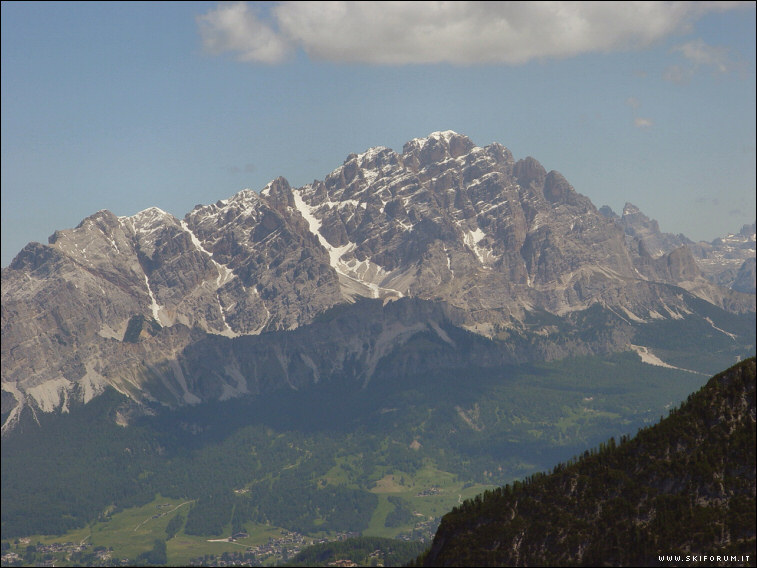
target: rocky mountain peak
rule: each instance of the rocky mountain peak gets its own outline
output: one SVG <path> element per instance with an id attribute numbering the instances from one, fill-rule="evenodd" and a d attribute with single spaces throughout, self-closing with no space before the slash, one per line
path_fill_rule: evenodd
<path id="1" fill-rule="evenodd" d="M 156 228 L 168 221 L 178 221 L 174 216 L 157 207 L 150 207 L 131 216 L 119 218 L 125 221 L 134 227 L 138 231 L 148 231 Z M 79 225 L 78 229 L 85 223 Z M 85 222 L 90 219 L 89 217 Z"/>
<path id="2" fill-rule="evenodd" d="M 295 206 L 291 185 L 289 183 L 285 178 L 280 176 L 272 181 L 261 191 L 261 195 L 266 198 L 271 203 L 281 204 L 290 208 Z"/>
<path id="3" fill-rule="evenodd" d="M 687 281 L 692 281 L 701 276 L 701 272 L 690 250 L 687 246 L 682 246 L 675 249 L 663 257 L 666 261 L 669 274 L 668 278 L 672 281 L 676 282 Z"/>
<path id="4" fill-rule="evenodd" d="M 512 154 L 508 148 L 499 143 L 495 142 L 485 147 L 484 149 L 487 155 L 491 157 L 499 164 L 503 165 L 508 173 L 512 175 L 512 171 L 515 161 Z"/>
<path id="5" fill-rule="evenodd" d="M 397 154 L 389 148 L 382 146 L 375 146 L 359 154 L 351 154 L 344 160 L 345 165 L 354 161 L 359 168 L 371 170 L 380 170 L 383 166 L 391 164 L 397 164 Z"/>
<path id="6" fill-rule="evenodd" d="M 85 218 L 76 228 L 80 228 L 89 223 L 96 225 L 102 229 L 110 228 L 111 229 L 118 225 L 119 221 L 118 217 L 108 210 L 103 209 Z"/>
<path id="7" fill-rule="evenodd" d="M 539 187 L 543 187 L 547 174 L 546 170 L 539 161 L 529 156 L 529 157 L 517 161 L 514 166 L 514 175 L 521 187 L 525 189 L 529 188 L 533 185 Z"/>
<path id="8" fill-rule="evenodd" d="M 636 206 L 631 203 L 627 202 L 624 207 L 622 215 L 618 221 L 628 236 L 642 241 L 651 256 L 658 258 L 676 248 L 693 243 L 683 235 L 677 235 L 661 232 L 657 221 L 648 217 Z"/>
<path id="9" fill-rule="evenodd" d="M 226 200 L 219 200 L 216 204 L 220 206 L 225 205 L 230 202 L 234 202 L 247 204 L 256 203 L 259 199 L 259 194 L 252 189 L 246 188 L 236 193 L 230 198 Z M 275 182 L 270 182 L 260 193 L 266 192 L 270 191 L 270 187 Z"/>
<path id="10" fill-rule="evenodd" d="M 405 162 L 412 165 L 416 169 L 421 169 L 431 164 L 442 162 L 448 159 L 458 158 L 470 152 L 476 145 L 467 137 L 450 130 L 440 132 L 434 132 L 424 138 L 417 138 L 405 143 L 402 155 Z"/>
<path id="11" fill-rule="evenodd" d="M 217 223 L 234 218 L 254 216 L 263 204 L 260 195 L 269 190 L 270 183 L 260 194 L 250 189 L 243 189 L 227 199 L 222 199 L 208 205 L 196 205 L 192 211 L 185 216 L 185 222 L 189 222 L 193 226 L 193 230 L 198 230 L 203 233 L 205 228 L 211 230 Z"/>
<path id="12" fill-rule="evenodd" d="M 404 144 L 403 149 L 403 155 L 419 150 L 423 150 L 427 146 L 437 146 L 446 148 L 449 152 L 450 149 L 459 156 L 471 150 L 475 145 L 468 137 L 451 130 L 437 131 L 430 133 L 427 137 L 413 139 Z M 462 148 L 468 148 L 463 151 Z"/>

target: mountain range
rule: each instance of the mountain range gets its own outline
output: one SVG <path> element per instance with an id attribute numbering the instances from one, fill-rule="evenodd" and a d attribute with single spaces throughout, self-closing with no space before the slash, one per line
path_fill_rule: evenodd
<path id="1" fill-rule="evenodd" d="M 23 413 L 66 411 L 73 402 L 88 402 L 111 386 L 141 405 L 179 406 L 300 388 L 341 377 L 362 388 L 380 375 L 508 364 L 632 350 L 667 365 L 654 354 L 656 330 L 694 321 L 733 344 L 722 351 L 731 361 L 753 351 L 754 338 L 739 331 L 754 318 L 754 226 L 708 245 L 669 235 L 629 204 L 620 218 L 607 208 L 598 209 L 557 171 L 548 171 L 534 158 L 516 159 L 498 142 L 480 148 L 465 136 L 447 130 L 407 142 L 400 153 L 381 146 L 349 157 L 325 178 L 296 189 L 280 177 L 258 192 L 247 189 L 214 204 L 197 206 L 181 220 L 155 207 L 125 218 L 102 209 L 73 229 L 55 231 L 47 244 L 29 243 L 2 272 L 2 434 L 11 433 Z M 436 346 L 429 356 L 399 352 L 412 338 L 431 336 Z M 721 361 L 714 361 L 694 371 L 714 372 Z"/>
<path id="2" fill-rule="evenodd" d="M 685 245 L 692 253 L 702 274 L 713 283 L 738 291 L 755 294 L 755 224 L 742 226 L 738 233 L 727 235 L 709 242 L 704 241 L 694 242 L 681 234 L 662 233 L 656 220 L 650 219 L 633 204 L 627 202 L 620 217 L 606 205 L 598 210 L 605 216 L 614 220 L 624 228 L 629 240 L 638 239 L 652 256 L 659 257 Z"/>

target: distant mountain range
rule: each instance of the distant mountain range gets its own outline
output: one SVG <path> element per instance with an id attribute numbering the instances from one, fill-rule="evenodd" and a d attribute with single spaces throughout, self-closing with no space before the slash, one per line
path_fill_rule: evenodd
<path id="1" fill-rule="evenodd" d="M 2 272 L 2 433 L 12 432 L 24 410 L 35 414 L 69 408 L 72 401 L 89 401 L 110 386 L 141 404 L 177 406 L 292 389 L 344 376 L 363 388 L 379 372 L 421 372 L 444 366 L 493 365 L 548 360 L 566 356 L 656 348 L 649 336 L 665 322 L 698 321 L 706 330 L 747 346 L 727 355 L 734 358 L 754 347 L 732 318 L 754 313 L 754 227 L 708 245 L 661 233 L 655 223 L 628 204 L 622 217 L 597 208 L 558 172 L 548 171 L 534 158 L 517 160 L 498 142 L 480 148 L 465 136 L 447 130 L 407 142 L 400 153 L 381 147 L 351 155 L 323 180 L 294 189 L 280 177 L 258 192 L 243 190 L 228 199 L 195 208 L 181 220 L 154 207 L 130 217 L 118 217 L 103 209 L 74 228 L 53 233 L 47 245 L 30 242 Z M 445 347 L 438 357 L 396 356 L 399 349 L 420 334 L 429 334 Z M 463 350 L 459 333 L 475 334 Z"/>
<path id="2" fill-rule="evenodd" d="M 695 243 L 682 234 L 675 235 L 661 232 L 657 221 L 650 219 L 631 203 L 626 203 L 621 217 L 607 206 L 601 207 L 599 211 L 607 217 L 616 221 L 625 231 L 629 239 L 640 241 L 652 256 L 659 257 L 685 245 L 692 253 L 702 274 L 713 283 L 741 292 L 755 294 L 755 238 L 756 224 L 744 225 L 738 233 L 727 235 L 709 242 L 701 241 Z"/>
<path id="3" fill-rule="evenodd" d="M 708 383 L 663 421 L 638 433 L 633 439 L 612 440 L 566 464 L 557 465 L 550 474 L 536 475 L 465 502 L 443 518 L 430 549 L 417 563 L 423 566 L 658 566 L 683 566 L 692 562 L 728 566 L 754 565 L 755 558 L 755 361 L 753 357 L 710 379 Z"/>

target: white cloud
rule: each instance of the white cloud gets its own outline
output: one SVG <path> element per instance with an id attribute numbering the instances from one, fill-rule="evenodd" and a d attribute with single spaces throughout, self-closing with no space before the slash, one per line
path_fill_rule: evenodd
<path id="1" fill-rule="evenodd" d="M 733 64 L 728 55 L 728 49 L 721 47 L 711 46 L 707 44 L 702 40 L 698 39 L 673 48 L 673 50 L 682 53 L 685 58 L 697 66 L 706 66 L 714 68 L 714 70 L 720 73 L 726 73 L 732 68 Z"/>
<path id="2" fill-rule="evenodd" d="M 648 128 L 652 126 L 653 126 L 653 121 L 650 119 L 646 118 L 636 117 L 634 120 L 634 125 L 638 128 Z"/>
<path id="3" fill-rule="evenodd" d="M 683 65 L 671 65 L 663 72 L 663 78 L 668 81 L 679 84 L 688 83 L 699 71 L 708 70 L 715 74 L 724 74 L 744 70 L 744 65 L 732 59 L 727 48 L 709 45 L 701 39 L 698 39 L 673 47 L 671 51 L 681 54 L 687 62 Z"/>
<path id="4" fill-rule="evenodd" d="M 290 43 L 279 35 L 259 19 L 254 13 L 250 12 L 246 3 L 239 2 L 231 4 L 225 4 L 197 18 L 198 24 L 205 48 L 215 54 L 231 51 L 237 53 L 240 60 L 268 63 L 277 63 L 286 59 L 291 49 Z"/>
<path id="5" fill-rule="evenodd" d="M 440 63 L 464 65 L 486 63 L 521 64 L 534 59 L 568 57 L 586 53 L 643 48 L 673 33 L 689 30 L 693 21 L 708 11 L 729 9 L 720 3 L 688 2 L 325 2 L 280 2 L 269 11 L 269 24 L 250 11 L 245 3 L 224 4 L 197 19 L 204 44 L 212 53 L 233 52 L 240 60 L 278 64 L 299 47 L 311 57 L 331 61 L 394 65 Z"/>

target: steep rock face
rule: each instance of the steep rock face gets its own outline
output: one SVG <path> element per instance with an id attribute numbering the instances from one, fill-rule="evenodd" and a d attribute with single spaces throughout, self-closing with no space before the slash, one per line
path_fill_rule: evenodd
<path id="1" fill-rule="evenodd" d="M 314 315 L 341 301 L 337 279 L 330 267 L 327 253 L 309 231 L 301 216 L 293 214 L 292 190 L 284 178 L 279 178 L 264 188 L 265 198 L 250 190 L 244 190 L 227 200 L 211 205 L 197 207 L 188 214 L 184 223 L 196 240 L 196 247 L 202 250 L 218 268 L 217 295 L 226 323 L 234 335 L 281 329 L 293 329 L 312 320 Z"/>
<path id="2" fill-rule="evenodd" d="M 719 288 L 703 279 L 685 248 L 655 257 L 570 185 L 560 173 L 547 170 L 533 158 L 515 161 L 510 151 L 496 142 L 482 148 L 463 136 L 448 130 L 407 142 L 401 154 L 382 147 L 351 155 L 323 180 L 293 189 L 283 177 L 270 182 L 260 193 L 244 189 L 228 199 L 196 207 L 181 220 L 155 207 L 125 218 L 101 210 L 73 229 L 54 232 L 48 245 L 30 243 L 2 273 L 2 376 L 4 413 L 33 400 L 42 411 L 65 407 L 68 395 L 91 399 L 109 383 L 137 398 L 193 403 L 210 397 L 240 395 L 255 391 L 235 371 L 223 372 L 222 384 L 193 389 L 193 371 L 182 363 L 185 351 L 210 335 L 218 336 L 218 354 L 229 353 L 232 338 L 296 330 L 312 323 L 329 308 L 365 297 L 387 302 L 407 297 L 441 303 L 457 313 L 453 324 L 492 337 L 504 330 L 523 332 L 528 314 L 535 310 L 566 317 L 598 305 L 634 323 L 691 312 L 683 289 L 720 307 L 737 312 L 754 311 L 754 298 Z M 531 356 L 556 356 L 593 350 L 576 342 L 569 348 L 554 343 L 532 350 Z M 314 365 L 320 377 L 337 368 L 324 360 Z M 143 391 L 148 385 L 160 385 L 161 395 Z M 353 340 L 332 336 L 334 342 Z"/>
<path id="3" fill-rule="evenodd" d="M 419 562 L 420 566 L 503 566 L 596 565 L 641 566 L 658 564 L 658 555 L 697 555 L 702 550 L 716 550 L 729 555 L 728 564 L 743 563 L 741 555 L 755 553 L 755 361 L 753 357 L 716 376 L 682 406 L 658 424 L 617 445 L 613 440 L 570 464 L 559 464 L 551 474 L 536 476 L 490 492 L 462 504 L 443 518 L 430 550 Z"/>
<path id="4" fill-rule="evenodd" d="M 440 304 L 407 299 L 384 306 L 379 302 L 366 300 L 336 307 L 324 313 L 311 324 L 285 334 L 273 333 L 240 337 L 231 342 L 217 336 L 209 335 L 182 351 L 170 365 L 184 376 L 189 391 L 203 399 L 221 399 L 248 394 L 259 395 L 283 388 L 298 389 L 324 381 L 343 381 L 346 388 L 365 385 L 374 377 L 380 364 L 385 365 L 389 359 L 398 364 L 390 354 L 419 334 L 427 336 L 439 347 L 437 357 L 419 366 L 428 369 L 428 363 L 439 366 L 463 366 L 475 352 L 486 350 L 480 346 L 471 350 L 462 350 L 445 330 L 454 335 L 460 333 L 452 322 L 459 321 L 461 313 Z M 170 396 L 164 403 L 172 403 Z M 508 357 L 501 353 L 502 361 Z"/>

